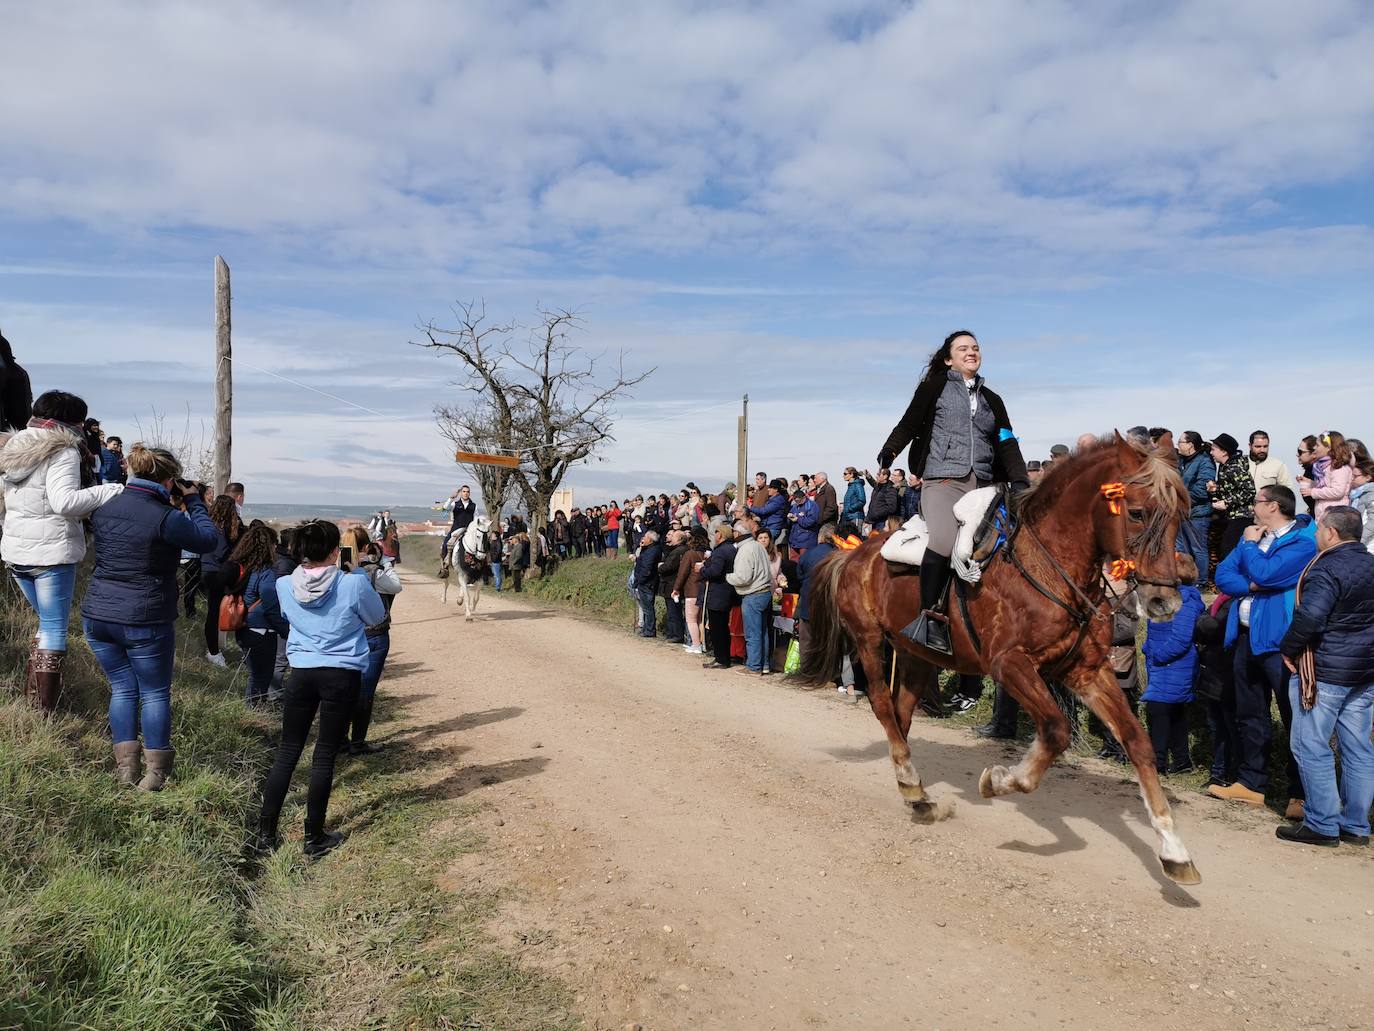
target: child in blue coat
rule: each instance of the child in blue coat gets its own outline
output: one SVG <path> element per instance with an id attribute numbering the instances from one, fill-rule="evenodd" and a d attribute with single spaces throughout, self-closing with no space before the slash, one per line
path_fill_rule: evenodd
<path id="1" fill-rule="evenodd" d="M 1177 556 L 1181 581 L 1182 607 L 1169 623 L 1149 622 L 1144 649 L 1148 684 L 1142 699 L 1145 703 L 1148 728 L 1156 756 L 1157 770 L 1161 773 L 1182 773 L 1191 770 L 1187 709 L 1194 696 L 1194 687 L 1198 666 L 1198 653 L 1193 643 L 1197 621 L 1204 611 L 1203 599 L 1196 587 L 1197 567 L 1191 556 Z"/>

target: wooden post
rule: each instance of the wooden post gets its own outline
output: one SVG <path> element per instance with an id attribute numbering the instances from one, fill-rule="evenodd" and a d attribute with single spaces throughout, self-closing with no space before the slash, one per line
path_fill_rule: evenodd
<path id="1" fill-rule="evenodd" d="M 230 269 L 221 256 L 216 256 L 215 263 L 216 364 L 215 375 L 216 402 L 215 407 L 214 472 L 214 488 L 217 495 L 223 493 L 232 476 L 231 458 L 232 452 L 232 378 Z"/>
<path id="2" fill-rule="evenodd" d="M 742 413 L 738 420 L 737 467 L 736 500 L 738 504 L 743 505 L 746 495 L 747 488 L 748 464 L 747 458 L 748 446 L 748 396 L 744 394 Z"/>

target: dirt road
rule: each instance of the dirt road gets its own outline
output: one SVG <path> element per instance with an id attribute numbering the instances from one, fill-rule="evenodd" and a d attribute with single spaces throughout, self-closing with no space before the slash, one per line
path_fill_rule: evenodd
<path id="1" fill-rule="evenodd" d="M 511 887 L 511 901 L 496 919 L 495 932 L 528 963 L 555 971 L 575 987 L 587 1025 L 599 1028 L 978 1028 L 1367 1028 L 1374 1024 L 1374 855 L 1351 847 L 1328 851 L 1276 843 L 1271 813 L 1239 812 L 1197 796 L 1181 797 L 1175 813 L 1205 882 L 1185 891 L 1161 876 L 1135 783 L 1104 763 L 1054 769 L 1036 795 L 986 801 L 976 794 L 979 771 L 1016 753 L 929 720 L 918 719 L 912 734 L 915 763 L 933 797 L 953 803 L 952 817 L 933 826 L 912 825 L 898 796 L 879 728 L 866 706 L 848 707 L 827 691 L 807 692 L 726 672 L 704 672 L 697 657 L 503 595 L 485 594 L 478 621 L 465 623 L 434 580 L 409 574 L 394 624 L 392 662 L 400 673 L 381 689 L 407 698 L 414 723 L 384 727 L 395 745 L 448 746 L 454 765 L 433 771 L 435 787 L 456 806 L 480 801 L 491 847 L 453 866 L 452 882 Z"/>

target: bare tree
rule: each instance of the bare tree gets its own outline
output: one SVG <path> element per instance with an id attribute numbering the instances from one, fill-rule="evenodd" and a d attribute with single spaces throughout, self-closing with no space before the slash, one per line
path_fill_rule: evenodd
<path id="1" fill-rule="evenodd" d="M 444 329 L 432 321 L 419 326 L 427 338 L 417 345 L 458 356 L 467 376 L 459 385 L 476 396 L 473 404 L 456 410 L 464 417 L 440 425 L 458 434 L 445 436 L 469 450 L 496 449 L 522 456 L 522 465 L 511 477 L 528 510 L 532 527 L 547 523 L 551 501 L 570 468 L 593 457 L 599 448 L 613 439 L 614 404 L 655 370 L 630 376 L 624 369 L 622 352 L 612 365 L 603 354 L 590 354 L 571 340 L 572 334 L 584 328 L 579 314 L 569 309 L 537 309 L 537 323 L 528 330 L 527 344 L 518 347 L 512 340 L 516 325 L 488 323 L 484 304 L 470 303 L 455 307 L 456 326 Z M 475 419 L 474 407 L 484 414 Z"/>
<path id="2" fill-rule="evenodd" d="M 185 421 L 180 431 L 171 426 L 166 415 L 155 407 L 151 409 L 149 423 L 145 426 L 141 418 L 135 415 L 134 421 L 138 434 L 138 441 L 149 447 L 163 448 L 177 457 L 183 468 L 184 476 L 205 483 L 213 481 L 214 461 L 214 450 L 211 443 L 207 442 L 205 423 L 201 420 L 198 438 L 192 427 L 191 405 L 187 404 Z"/>
<path id="3" fill-rule="evenodd" d="M 512 436 L 503 436 L 499 431 L 489 409 L 477 402 L 462 406 L 437 405 L 434 410 L 437 424 L 441 434 L 460 450 L 488 453 L 505 451 L 514 446 Z M 475 480 L 481 493 L 484 511 L 494 521 L 499 520 L 501 512 L 512 493 L 517 470 L 500 466 L 459 463 Z"/>

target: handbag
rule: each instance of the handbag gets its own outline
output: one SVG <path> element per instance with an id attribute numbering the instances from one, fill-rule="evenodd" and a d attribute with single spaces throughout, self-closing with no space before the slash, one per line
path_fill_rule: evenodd
<path id="1" fill-rule="evenodd" d="M 240 630 L 246 628 L 247 609 L 244 596 L 235 594 L 227 594 L 221 599 L 218 621 L 218 629 L 223 632 L 228 632 Z"/>
<path id="2" fill-rule="evenodd" d="M 1300 703 L 1303 711 L 1309 711 L 1314 707 L 1317 697 L 1315 666 L 1315 651 L 1309 643 L 1299 655 L 1296 664 L 1300 690 Z M 1295 610 L 1301 602 L 1303 584 L 1308 574 L 1326 552 L 1321 552 L 1306 565 L 1295 586 L 1294 606 Z"/>

